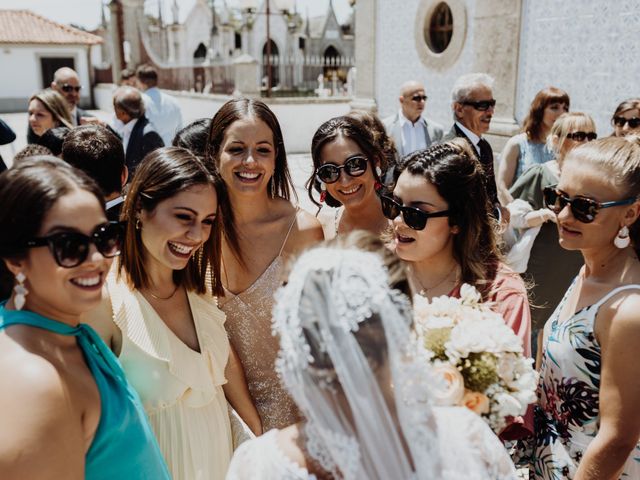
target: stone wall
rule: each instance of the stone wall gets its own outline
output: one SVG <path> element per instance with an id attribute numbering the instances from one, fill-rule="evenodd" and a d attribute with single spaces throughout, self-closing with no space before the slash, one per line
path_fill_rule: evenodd
<path id="1" fill-rule="evenodd" d="M 640 74 L 638 44 L 640 25 L 640 2 L 633 0 L 606 1 L 598 0 L 524 0 L 520 60 L 516 106 L 516 118 L 521 121 L 527 113 L 531 100 L 540 89 L 552 85 L 566 90 L 571 98 L 571 110 L 584 112 L 594 116 L 599 136 L 605 136 L 611 133 L 610 119 L 616 106 L 627 97 L 640 96 Z"/>

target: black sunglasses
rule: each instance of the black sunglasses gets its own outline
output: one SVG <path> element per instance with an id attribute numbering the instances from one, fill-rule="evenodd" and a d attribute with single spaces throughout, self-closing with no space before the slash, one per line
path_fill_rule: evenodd
<path id="1" fill-rule="evenodd" d="M 89 236 L 76 232 L 70 231 L 55 233 L 48 236 L 35 238 L 27 242 L 26 246 L 30 248 L 44 246 L 48 246 L 57 264 L 64 268 L 72 268 L 81 264 L 87 259 L 90 249 L 90 243 L 94 244 L 99 252 L 106 258 L 111 258 L 120 255 L 124 236 L 123 224 L 119 222 L 110 222 L 97 226 Z"/>
<path id="2" fill-rule="evenodd" d="M 599 202 L 587 197 L 580 197 L 570 198 L 563 192 L 554 187 L 550 186 L 543 189 L 544 205 L 557 215 L 569 204 L 573 216 L 579 221 L 585 223 L 590 223 L 594 221 L 596 215 L 600 209 L 631 204 L 635 202 L 636 198 L 629 198 L 619 201 Z"/>
<path id="3" fill-rule="evenodd" d="M 495 98 L 490 100 L 476 101 L 466 101 L 460 102 L 464 105 L 468 105 L 479 111 L 486 111 L 495 106 L 496 102 Z"/>
<path id="4" fill-rule="evenodd" d="M 348 159 L 341 167 L 334 164 L 326 164 L 319 167 L 316 171 L 316 176 L 318 180 L 328 184 L 334 183 L 338 181 L 340 176 L 341 170 L 344 169 L 347 174 L 352 177 L 358 177 L 364 174 L 367 169 L 368 161 L 365 157 L 357 156 Z"/>
<path id="5" fill-rule="evenodd" d="M 622 128 L 627 123 L 628 123 L 630 128 L 634 129 L 640 127 L 640 118 L 636 117 L 628 119 L 623 117 L 622 117 L 617 116 L 612 119 L 613 124 L 618 127 Z"/>
<path id="6" fill-rule="evenodd" d="M 73 91 L 75 91 L 77 94 L 82 88 L 82 86 L 75 86 L 68 84 L 64 84 L 60 87 L 64 92 L 69 93 Z"/>
<path id="7" fill-rule="evenodd" d="M 567 133 L 566 138 L 570 139 L 575 141 L 582 142 L 586 140 L 588 141 L 592 141 L 596 139 L 598 135 L 594 132 L 590 132 L 578 131 L 577 132 Z"/>
<path id="8" fill-rule="evenodd" d="M 401 212 L 404 223 L 411 228 L 415 230 L 423 230 L 426 226 L 428 218 L 443 217 L 449 217 L 449 210 L 430 213 L 425 212 L 415 207 L 404 206 L 400 204 L 391 197 L 384 195 L 379 195 L 381 202 L 382 210 L 385 217 L 390 220 L 395 219 Z"/>
<path id="9" fill-rule="evenodd" d="M 415 102 L 425 101 L 429 98 L 425 95 L 414 95 L 410 98 Z"/>

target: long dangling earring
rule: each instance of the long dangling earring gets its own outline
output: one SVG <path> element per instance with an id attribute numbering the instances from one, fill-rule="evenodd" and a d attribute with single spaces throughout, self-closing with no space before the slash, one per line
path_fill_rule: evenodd
<path id="1" fill-rule="evenodd" d="M 380 167 L 381 166 L 377 166 L 376 165 L 375 170 L 377 177 L 377 179 L 374 185 L 374 189 L 377 191 L 379 191 L 382 187 L 383 186 L 380 180 L 381 179 L 382 171 Z"/>
<path id="2" fill-rule="evenodd" d="M 614 240 L 614 244 L 618 249 L 623 249 L 629 246 L 630 244 L 629 230 L 627 226 L 623 226 L 619 231 L 617 235 Z"/>
<path id="3" fill-rule="evenodd" d="M 14 286 L 14 305 L 17 310 L 21 310 L 24 306 L 26 299 L 27 294 L 29 293 L 24 284 L 26 277 L 23 272 L 19 272 L 15 277 L 18 283 L 18 284 Z"/>
<path id="4" fill-rule="evenodd" d="M 320 191 L 321 189 L 320 197 L 319 199 L 321 203 L 324 203 L 326 198 L 327 193 L 326 190 L 326 186 L 324 182 L 319 182 L 320 184 Z"/>
<path id="5" fill-rule="evenodd" d="M 140 218 L 137 218 L 135 222 L 135 230 L 139 230 L 141 229 L 141 225 Z"/>

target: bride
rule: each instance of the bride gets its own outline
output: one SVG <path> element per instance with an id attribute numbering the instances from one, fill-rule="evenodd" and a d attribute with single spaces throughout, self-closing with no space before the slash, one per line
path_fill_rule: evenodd
<path id="1" fill-rule="evenodd" d="M 280 337 L 281 347 L 276 366 L 284 384 L 304 416 L 304 421 L 281 430 L 275 429 L 242 445 L 235 453 L 227 476 L 228 480 L 261 479 L 309 480 L 314 479 L 516 479 L 515 470 L 503 446 L 480 417 L 463 407 L 431 407 L 429 394 L 439 383 L 431 375 L 417 344 L 411 340 L 411 312 L 407 279 L 399 260 L 383 248 L 379 240 L 361 231 L 303 253 L 294 265 L 287 284 L 277 292 L 274 313 L 274 332 Z"/>

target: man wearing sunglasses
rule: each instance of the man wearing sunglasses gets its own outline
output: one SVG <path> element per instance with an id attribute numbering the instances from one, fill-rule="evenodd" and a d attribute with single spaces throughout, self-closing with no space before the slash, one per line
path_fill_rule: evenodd
<path id="1" fill-rule="evenodd" d="M 85 123 L 92 123 L 88 118 L 96 118 L 85 110 L 81 109 L 78 105 L 80 101 L 80 94 L 82 87 L 77 72 L 67 67 L 63 67 L 55 71 L 53 81 L 51 84 L 51 88 L 59 92 L 67 101 L 73 124 L 75 126 Z"/>
<path id="2" fill-rule="evenodd" d="M 447 141 L 457 137 L 465 138 L 469 142 L 485 170 L 487 192 L 493 204 L 499 207 L 494 169 L 493 151 L 488 141 L 481 136 L 489 130 L 496 102 L 493 96 L 492 89 L 494 81 L 489 75 L 482 73 L 472 73 L 460 77 L 456 82 L 452 90 L 452 107 L 454 118 L 454 124 L 449 132 L 444 136 L 443 141 Z"/>
<path id="3" fill-rule="evenodd" d="M 427 118 L 423 115 L 426 105 L 427 98 L 424 85 L 418 81 L 412 80 L 402 84 L 399 98 L 400 110 L 395 115 L 385 118 L 383 122 L 388 135 L 393 137 L 398 155 L 401 158 L 417 150 L 425 149 L 435 142 L 439 141 L 443 136 L 443 127 L 437 123 Z"/>

